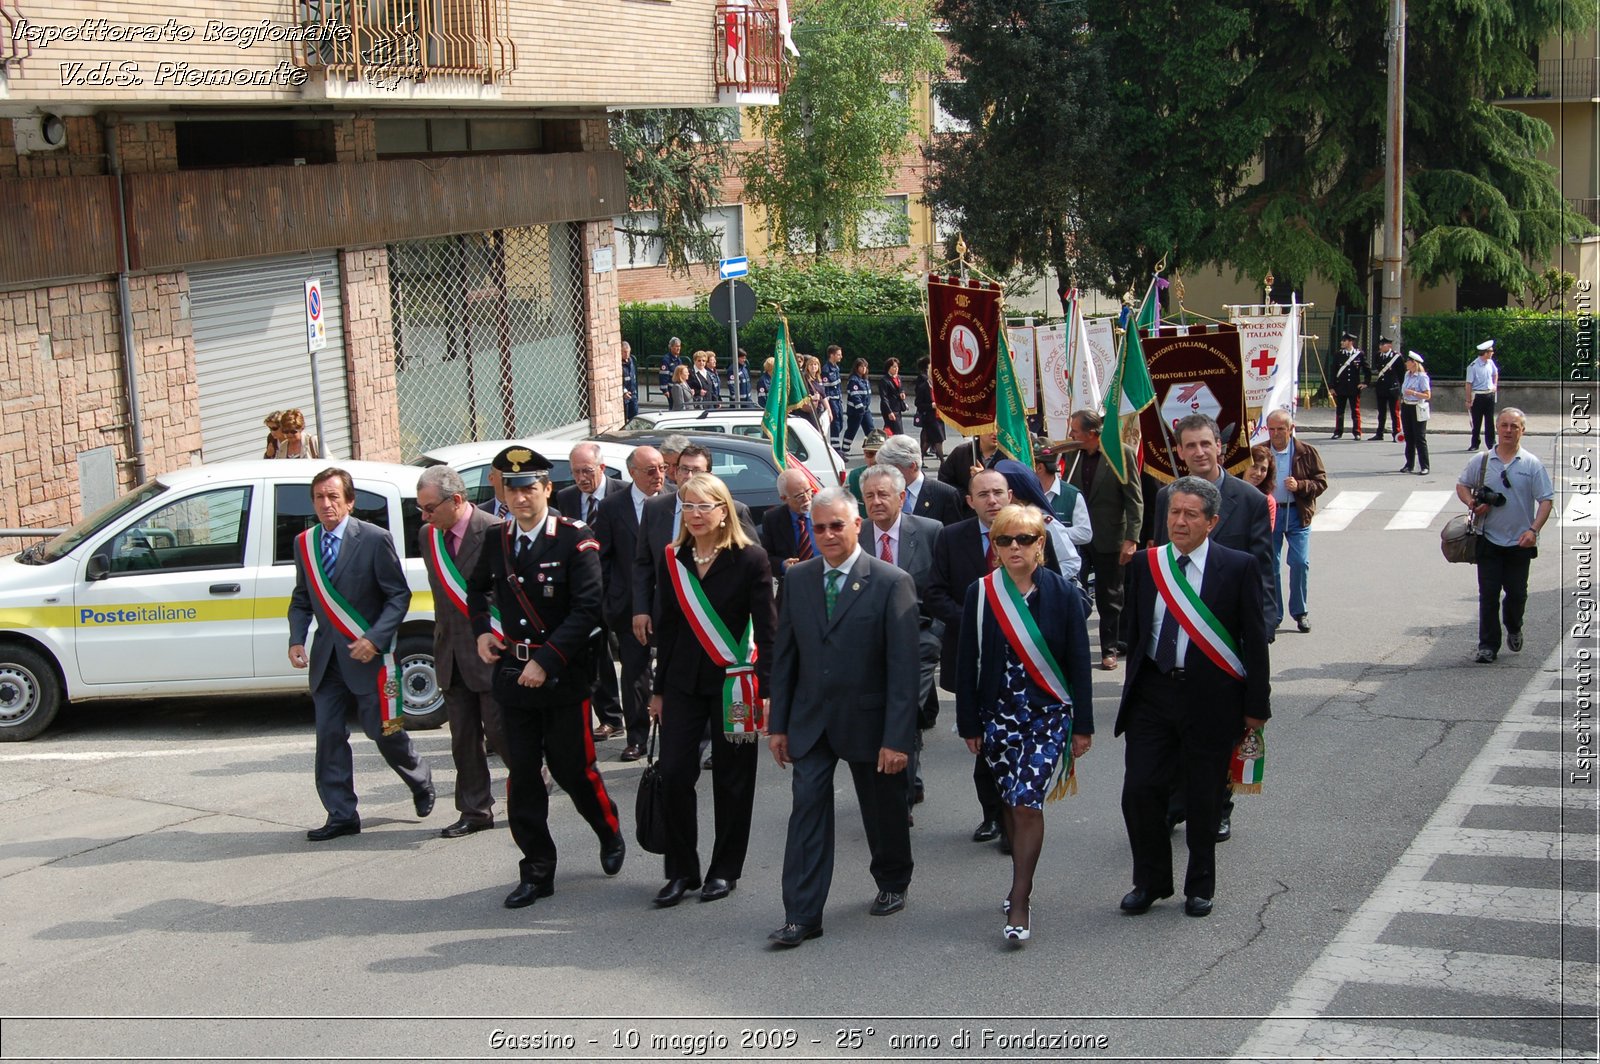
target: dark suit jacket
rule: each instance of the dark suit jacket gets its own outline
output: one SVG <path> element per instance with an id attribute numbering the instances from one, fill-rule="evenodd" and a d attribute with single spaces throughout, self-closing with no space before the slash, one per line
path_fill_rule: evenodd
<path id="1" fill-rule="evenodd" d="M 921 517 L 934 520 L 943 525 L 950 525 L 964 519 L 962 494 L 948 484 L 928 477 L 924 474 L 920 479 L 921 486 L 912 512 Z"/>
<path id="2" fill-rule="evenodd" d="M 409 608 L 411 592 L 392 537 L 385 529 L 351 516 L 347 521 L 331 581 L 333 587 L 369 625 L 363 634 L 382 653 L 394 648 L 399 627 Z M 290 646 L 305 645 L 313 618 L 317 621 L 318 635 L 309 650 L 310 684 L 315 690 L 334 661 L 348 686 L 354 691 L 375 691 L 382 658 L 360 664 L 351 657 L 346 640 L 329 621 L 318 601 L 309 592 L 304 563 L 296 550 L 296 582 L 289 607 Z"/>
<path id="3" fill-rule="evenodd" d="M 1210 542 L 1249 554 L 1256 559 L 1263 587 L 1271 587 L 1275 562 L 1272 541 L 1272 529 L 1265 495 L 1259 489 L 1224 471 L 1221 483 L 1217 485 L 1222 496 L 1218 524 L 1209 537 Z M 1156 545 L 1161 546 L 1168 542 L 1167 515 L 1172 487 L 1168 484 L 1162 487 L 1157 496 L 1154 535 Z"/>
<path id="4" fill-rule="evenodd" d="M 483 662 L 477 653 L 476 640 L 469 618 L 450 602 L 430 564 L 427 577 L 436 603 L 433 640 L 436 677 L 440 688 L 449 688 L 458 679 L 470 691 L 487 692 L 493 689 L 493 667 Z M 475 570 L 478 558 L 488 537 L 497 532 L 502 522 L 480 509 L 471 510 L 468 527 L 454 561 L 464 579 Z M 432 528 L 425 522 L 418 535 L 418 546 L 424 557 L 428 556 Z M 489 540 L 491 546 L 498 550 L 498 541 Z"/>
<path id="5" fill-rule="evenodd" d="M 916 590 L 909 573 L 871 556 L 864 547 L 842 583 L 831 619 L 826 614 L 824 588 L 825 560 L 820 556 L 792 567 L 780 608 L 770 687 L 769 735 L 787 735 L 790 758 L 804 757 L 824 735 L 835 754 L 846 761 L 875 763 L 881 748 L 911 753 L 917 727 L 919 665 Z"/>
<path id="6" fill-rule="evenodd" d="M 924 605 L 932 615 L 944 623 L 940 665 L 940 685 L 946 691 L 954 691 L 957 678 L 957 658 L 961 611 L 968 587 L 990 571 L 985 559 L 979 520 L 973 517 L 941 529 L 935 541 L 933 570 L 923 592 Z M 1049 536 L 1044 539 L 1046 567 L 1058 571 L 1058 561 Z"/>
<path id="7" fill-rule="evenodd" d="M 1037 594 L 1029 609 L 1053 657 L 1063 669 L 1072 700 L 1073 734 L 1094 734 L 1091 673 L 1087 625 L 1077 590 L 1057 572 L 1039 566 L 1034 575 Z M 982 716 L 998 705 L 1005 678 L 1006 640 L 994 611 L 985 603 L 981 648 L 976 621 L 978 596 L 985 593 L 977 581 L 968 588 L 962 611 L 956 700 L 958 731 L 963 738 L 982 736 Z"/>
<path id="8" fill-rule="evenodd" d="M 967 503 L 971 478 L 971 466 L 978 462 L 978 448 L 976 443 L 970 440 L 955 447 L 942 462 L 938 471 L 938 479 L 957 490 L 964 514 L 972 513 Z M 1005 456 L 998 448 L 991 457 L 980 464 L 990 468 Z"/>
<path id="9" fill-rule="evenodd" d="M 1264 594 L 1258 568 L 1249 555 L 1211 541 L 1199 596 L 1234 639 L 1247 674 L 1243 682 L 1234 679 L 1217 666 L 1192 640 L 1180 666 L 1187 671 L 1185 686 L 1189 710 L 1218 736 L 1235 737 L 1243 733 L 1243 717 L 1270 718 L 1269 658 L 1266 637 Z M 1138 552 L 1128 566 L 1131 593 L 1123 611 L 1123 630 L 1129 647 L 1126 678 L 1114 734 L 1119 735 L 1127 728 L 1133 687 L 1146 661 L 1158 592 L 1149 571 L 1149 550 Z"/>
<path id="10" fill-rule="evenodd" d="M 786 504 L 768 507 L 762 518 L 759 540 L 771 560 L 776 575 L 782 576 L 783 563 L 789 559 L 797 557 L 799 546 L 794 532 L 792 512 Z M 813 542 L 813 557 L 817 553 Z"/>
<path id="11" fill-rule="evenodd" d="M 1067 482 L 1080 490 L 1088 506 L 1092 533 L 1089 549 L 1102 553 L 1121 551 L 1124 540 L 1142 544 L 1140 536 L 1143 514 L 1143 495 L 1138 474 L 1131 472 L 1127 483 L 1120 482 L 1102 453 L 1092 483 L 1084 485 L 1083 455 L 1078 455 Z M 1131 448 L 1125 448 L 1125 468 L 1134 471 L 1137 453 Z"/>
<path id="12" fill-rule="evenodd" d="M 558 513 L 575 520 L 588 521 L 584 511 L 582 490 L 575 484 L 571 484 L 557 492 L 552 504 Z M 604 496 L 601 501 L 602 504 L 618 493 L 626 494 L 629 487 L 618 478 L 607 476 Z"/>
<path id="13" fill-rule="evenodd" d="M 677 496 L 675 492 L 664 492 L 647 501 L 645 505 L 634 558 L 633 595 L 633 615 L 649 614 L 653 624 L 659 617 L 659 598 L 657 584 L 657 562 L 673 539 L 673 527 Z M 735 500 L 735 511 L 748 537 L 753 541 L 760 541 L 753 518 L 746 504 Z"/>
<path id="14" fill-rule="evenodd" d="M 736 642 L 742 637 L 747 624 L 753 624 L 753 637 L 757 653 L 756 674 L 764 696 L 769 682 L 776 618 L 773 604 L 771 572 L 766 553 L 756 544 L 720 551 L 700 582 L 711 607 L 722 620 Z M 657 584 L 661 589 L 661 610 L 656 628 L 657 662 L 654 677 L 654 694 L 670 692 L 721 699 L 725 677 L 723 668 L 712 663 L 694 634 L 673 592 L 665 551 L 658 562 Z M 677 548 L 678 564 L 694 572 L 691 545 Z"/>
<path id="15" fill-rule="evenodd" d="M 617 631 L 627 630 L 633 611 L 634 562 L 637 549 L 639 523 L 635 515 L 631 485 L 620 490 L 608 493 L 599 506 L 593 530 L 600 547 L 600 556 L 604 588 L 602 607 L 603 616 L 608 626 Z"/>

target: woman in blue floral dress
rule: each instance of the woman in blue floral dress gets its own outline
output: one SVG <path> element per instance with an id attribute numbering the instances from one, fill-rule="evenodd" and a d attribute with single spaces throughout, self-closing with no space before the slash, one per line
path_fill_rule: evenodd
<path id="1" fill-rule="evenodd" d="M 1013 870 L 1003 935 L 1008 944 L 1019 945 L 1031 937 L 1030 897 L 1044 833 L 1043 804 L 1067 792 L 1073 760 L 1083 756 L 1093 744 L 1092 679 L 1083 595 L 1067 579 L 1044 565 L 1044 515 L 1035 507 L 1012 504 L 999 513 L 989 528 L 989 538 L 1000 563 L 993 573 L 969 587 L 963 609 L 956 694 L 958 731 L 974 753 L 982 753 L 992 770 L 1004 805 L 1002 813 L 1012 846 Z"/>

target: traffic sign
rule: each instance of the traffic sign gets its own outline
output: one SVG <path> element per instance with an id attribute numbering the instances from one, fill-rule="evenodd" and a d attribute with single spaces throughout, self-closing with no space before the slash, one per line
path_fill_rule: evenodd
<path id="1" fill-rule="evenodd" d="M 725 280 L 748 275 L 749 266 L 747 257 L 725 258 L 719 262 L 719 269 L 720 277 Z"/>
<path id="2" fill-rule="evenodd" d="M 308 350 L 312 352 L 319 351 L 326 347 L 327 339 L 319 277 L 305 280 L 305 300 Z"/>
<path id="3" fill-rule="evenodd" d="M 740 326 L 748 324 L 756 313 L 756 299 L 753 291 L 748 284 L 738 280 L 727 280 L 718 284 L 709 296 L 709 311 L 718 324 L 728 327 L 735 322 Z"/>

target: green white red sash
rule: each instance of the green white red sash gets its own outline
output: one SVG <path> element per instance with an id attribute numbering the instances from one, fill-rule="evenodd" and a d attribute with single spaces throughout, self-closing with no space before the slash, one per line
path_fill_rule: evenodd
<path id="1" fill-rule="evenodd" d="M 1028 607 L 1025 599 L 1006 570 L 1001 566 L 982 578 L 983 590 L 978 619 L 980 654 L 983 617 L 980 609 L 985 602 L 994 613 L 1002 633 L 1034 683 L 1048 694 L 1053 701 L 1066 707 L 1067 723 L 1063 750 L 1044 786 L 1047 801 L 1055 801 L 1071 793 L 1076 793 L 1075 762 L 1071 752 L 1072 722 L 1070 688 L 1063 670 L 1052 653 Z"/>
<path id="2" fill-rule="evenodd" d="M 310 590 L 322 608 L 322 612 L 334 629 L 347 640 L 352 642 L 363 637 L 370 626 L 369 622 L 345 600 L 334 587 L 330 576 L 323 567 L 322 542 L 325 532 L 319 524 L 298 535 L 296 541 Z M 390 734 L 403 728 L 404 707 L 397 661 L 392 649 L 379 648 L 382 655 L 377 683 L 381 708 L 383 734 Z"/>
<path id="3" fill-rule="evenodd" d="M 449 600 L 464 616 L 469 617 L 465 580 L 448 551 L 444 533 L 431 525 L 424 559 Z M 503 625 L 498 607 L 491 602 L 489 610 L 491 633 L 503 644 L 505 640 Z"/>
<path id="4" fill-rule="evenodd" d="M 1263 728 L 1258 727 L 1249 729 L 1236 747 L 1230 765 L 1229 777 L 1234 790 L 1241 793 L 1260 793 L 1262 789 L 1266 756 Z"/>
<path id="5" fill-rule="evenodd" d="M 1177 551 L 1170 542 L 1165 548 L 1153 548 L 1146 552 L 1152 578 L 1168 610 L 1173 612 L 1192 642 L 1199 646 L 1217 667 L 1235 679 L 1243 681 L 1245 668 L 1233 638 L 1200 597 L 1176 563 Z"/>
<path id="6" fill-rule="evenodd" d="M 724 737 L 731 742 L 755 742 L 765 725 L 754 664 L 757 656 L 753 641 L 753 622 L 748 622 L 741 640 L 736 645 L 730 631 L 710 604 L 697 575 L 681 562 L 673 547 L 667 547 L 667 566 L 677 602 L 699 644 L 713 662 L 726 670 L 723 694 Z"/>

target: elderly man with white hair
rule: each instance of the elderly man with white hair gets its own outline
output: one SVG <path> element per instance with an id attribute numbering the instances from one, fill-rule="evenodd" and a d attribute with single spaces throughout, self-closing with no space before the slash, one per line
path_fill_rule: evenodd
<path id="1" fill-rule="evenodd" d="M 877 453 L 876 464 L 894 467 L 900 471 L 905 482 L 906 497 L 903 504 L 903 512 L 938 521 L 942 525 L 950 525 L 964 518 L 960 496 L 956 489 L 945 483 L 925 477 L 922 470 L 922 454 L 918 442 L 907 435 L 896 435 L 884 442 Z"/>

